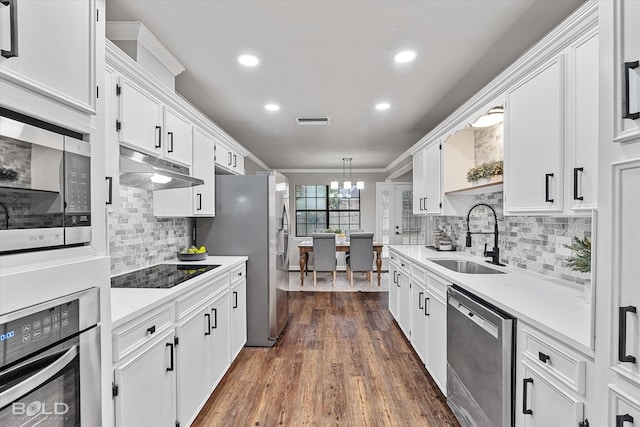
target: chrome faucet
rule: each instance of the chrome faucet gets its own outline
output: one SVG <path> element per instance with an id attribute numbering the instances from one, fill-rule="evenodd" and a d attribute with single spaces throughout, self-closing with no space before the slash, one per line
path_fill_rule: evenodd
<path id="1" fill-rule="evenodd" d="M 504 266 L 504 264 L 500 263 L 500 251 L 498 245 L 498 237 L 499 237 L 497 216 L 495 211 L 490 205 L 483 203 L 478 203 L 470 208 L 468 212 L 466 220 L 467 226 L 466 247 L 471 247 L 472 240 L 471 239 L 472 234 L 494 234 L 494 246 L 492 251 L 487 251 L 487 244 L 485 244 L 484 249 L 483 256 L 492 258 L 491 260 L 487 260 L 487 262 L 500 266 Z M 470 215 L 473 210 L 479 206 L 483 206 L 487 207 L 492 211 L 494 218 L 494 232 L 470 232 L 469 219 L 470 221 Z"/>

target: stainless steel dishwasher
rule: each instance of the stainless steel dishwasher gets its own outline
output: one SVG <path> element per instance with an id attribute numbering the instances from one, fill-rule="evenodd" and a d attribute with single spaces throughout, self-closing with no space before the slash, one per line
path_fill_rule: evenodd
<path id="1" fill-rule="evenodd" d="M 447 320 L 447 402 L 462 426 L 495 427 L 505 427 L 514 425 L 513 401 L 514 385 L 513 361 L 514 357 L 514 319 L 480 299 L 456 286 L 451 286 L 448 291 Z"/>

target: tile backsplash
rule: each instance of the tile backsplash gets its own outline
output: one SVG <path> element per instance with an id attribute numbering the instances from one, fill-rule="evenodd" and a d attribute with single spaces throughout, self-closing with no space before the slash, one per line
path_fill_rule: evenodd
<path id="1" fill-rule="evenodd" d="M 496 212 L 498 219 L 500 258 L 503 263 L 583 285 L 587 274 L 572 271 L 566 264 L 566 257 L 572 255 L 571 251 L 563 247 L 563 244 L 570 244 L 574 236 L 582 239 L 588 236 L 591 240 L 592 224 L 591 217 L 508 216 L 503 217 L 503 195 L 502 191 L 476 196 L 476 202 L 489 204 Z M 435 218 L 435 228 L 444 231 L 458 250 L 482 257 L 485 242 L 489 251 L 493 248 L 494 235 L 472 235 L 472 248 L 465 247 L 466 231 L 466 217 L 443 216 Z M 473 210 L 470 219 L 470 231 L 492 231 L 494 226 L 493 213 L 487 208 L 481 206 Z"/>
<path id="2" fill-rule="evenodd" d="M 177 249 L 190 246 L 190 218 L 157 218 L 153 216 L 153 191 L 121 186 L 119 192 L 119 213 L 108 215 L 108 223 L 109 243 L 111 259 L 111 274 L 115 275 L 127 272 L 169 260 L 175 260 Z"/>

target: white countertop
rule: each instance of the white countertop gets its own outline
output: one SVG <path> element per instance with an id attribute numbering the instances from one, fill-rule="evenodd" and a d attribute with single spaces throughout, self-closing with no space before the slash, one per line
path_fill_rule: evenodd
<path id="1" fill-rule="evenodd" d="M 426 248 L 422 245 L 391 245 L 390 249 L 401 255 L 406 257 L 453 283 L 473 293 L 479 297 L 517 318 L 570 345 L 588 355 L 592 355 L 592 307 L 584 301 L 583 290 L 568 286 L 566 282 L 536 273 L 513 267 L 502 267 L 486 264 L 489 267 L 503 271 L 507 274 L 475 274 L 457 273 L 428 260 L 431 259 L 465 259 L 484 264 L 486 259 L 458 252 L 441 252 Z"/>
<path id="2" fill-rule="evenodd" d="M 216 264 L 221 266 L 170 288 L 157 289 L 149 288 L 111 288 L 111 307 L 112 327 L 116 328 L 134 318 L 188 291 L 203 282 L 225 273 L 249 259 L 245 256 L 209 256 L 206 260 L 191 262 L 178 261 L 166 262 L 162 264 L 184 264 L 201 265 Z"/>

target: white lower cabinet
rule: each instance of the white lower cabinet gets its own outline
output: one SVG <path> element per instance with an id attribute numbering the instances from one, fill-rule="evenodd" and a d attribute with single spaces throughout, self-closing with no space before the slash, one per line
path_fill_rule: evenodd
<path id="1" fill-rule="evenodd" d="M 246 295 L 246 279 L 243 274 L 242 278 L 232 285 L 231 292 L 231 316 L 232 320 L 231 325 L 231 358 L 234 359 L 245 345 L 247 340 L 247 318 Z"/>
<path id="2" fill-rule="evenodd" d="M 427 341 L 427 318 L 428 314 L 426 306 L 427 300 L 427 295 L 426 286 L 417 281 L 413 281 L 411 290 L 412 294 L 411 313 L 411 342 L 416 352 L 422 361 L 426 364 L 427 350 L 428 352 Z"/>
<path id="3" fill-rule="evenodd" d="M 447 299 L 446 295 L 448 284 L 438 277 L 428 273 L 427 278 L 426 311 L 428 315 L 427 326 L 427 356 L 425 362 L 427 369 L 442 392 L 446 395 L 447 365 Z"/>
<path id="4" fill-rule="evenodd" d="M 398 319 L 398 307 L 399 297 L 398 276 L 397 255 L 391 253 L 389 256 L 389 305 L 389 309 L 392 315 L 396 319 Z"/>
<path id="5" fill-rule="evenodd" d="M 529 427 L 568 426 L 577 426 L 584 420 L 584 402 L 567 392 L 550 378 L 535 369 L 526 361 L 521 361 L 522 378 L 517 387 L 521 392 L 518 399 L 521 404 L 516 404 L 516 411 L 520 420 L 516 425 Z"/>
<path id="6" fill-rule="evenodd" d="M 410 339 L 411 323 L 411 278 L 408 272 L 408 266 L 407 262 L 401 260 L 401 267 L 397 275 L 399 299 L 398 300 L 398 317 L 397 319 L 400 327 L 406 336 Z M 403 264 L 407 269 L 407 270 L 402 269 Z"/>
<path id="7" fill-rule="evenodd" d="M 129 426 L 158 426 L 175 427 L 176 413 L 176 368 L 174 350 L 174 332 L 170 329 L 157 337 L 124 361 L 116 366 L 114 370 L 114 389 L 115 425 L 124 427 Z"/>
<path id="8" fill-rule="evenodd" d="M 199 285 L 195 284 L 173 300 L 160 307 L 152 309 L 113 330 L 114 382 L 113 386 L 115 427 L 162 426 L 187 426 L 192 423 L 246 341 L 246 266 L 243 262 L 229 272 L 217 275 Z"/>
<path id="9" fill-rule="evenodd" d="M 637 392 L 630 392 L 617 385 L 609 384 L 609 416 L 608 425 L 618 427 L 630 427 L 637 426 L 640 422 L 640 394 Z"/>

